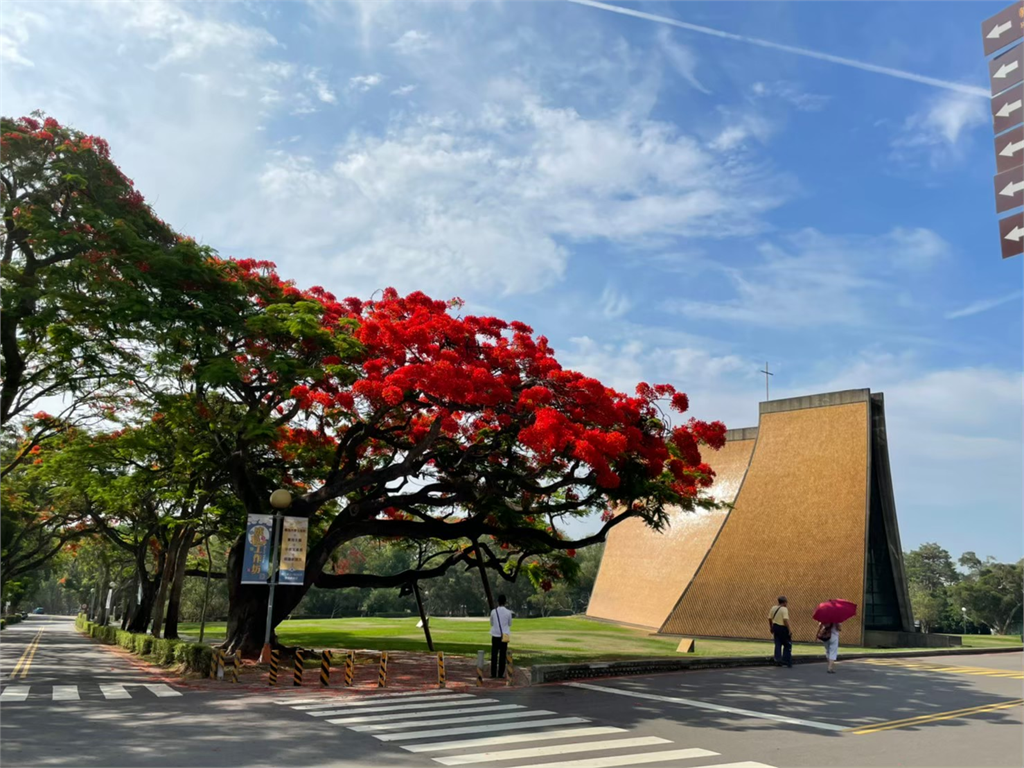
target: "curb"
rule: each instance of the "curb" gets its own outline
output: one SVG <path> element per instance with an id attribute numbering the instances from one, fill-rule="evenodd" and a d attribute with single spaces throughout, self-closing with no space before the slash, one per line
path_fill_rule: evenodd
<path id="1" fill-rule="evenodd" d="M 531 671 L 531 685 L 555 683 L 584 679 L 645 675 L 693 670 L 742 668 L 771 666 L 775 663 L 771 657 L 697 657 L 693 658 L 662 658 L 594 663 L 535 665 Z M 839 654 L 838 661 L 846 661 L 864 659 L 909 658 L 917 657 L 982 655 L 994 653 L 1021 653 L 1024 649 L 1016 647 L 1012 648 L 974 648 L 957 650 L 937 649 L 906 651 L 897 651 L 886 653 L 857 653 Z M 824 656 L 793 656 L 793 664 L 821 663 L 825 661 Z"/>

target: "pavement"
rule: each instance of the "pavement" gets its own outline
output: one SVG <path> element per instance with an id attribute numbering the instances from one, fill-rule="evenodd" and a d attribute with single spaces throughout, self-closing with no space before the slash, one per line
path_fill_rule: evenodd
<path id="1" fill-rule="evenodd" d="M 1024 723 L 1021 704 L 1024 671 L 1021 653 L 981 655 L 951 660 L 947 657 L 859 660 L 838 664 L 836 675 L 827 675 L 823 664 L 687 672 L 531 687 L 377 692 L 307 687 L 271 689 L 201 685 L 175 680 L 114 649 L 81 636 L 67 617 L 32 617 L 0 634 L 0 761 L 4 766 L 89 767 L 409 766 L 492 765 L 502 768 L 608 768 L 637 765 L 692 768 L 785 768 L 803 766 L 1021 766 L 1024 762 Z"/>

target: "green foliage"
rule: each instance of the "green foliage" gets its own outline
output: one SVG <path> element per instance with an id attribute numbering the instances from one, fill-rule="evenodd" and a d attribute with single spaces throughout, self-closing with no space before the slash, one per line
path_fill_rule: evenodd
<path id="1" fill-rule="evenodd" d="M 171 639 L 167 639 L 155 638 L 152 643 L 152 660 L 161 665 L 166 666 L 173 664 L 175 660 L 175 651 L 176 647 L 182 641 Z"/>
<path id="2" fill-rule="evenodd" d="M 174 661 L 184 666 L 187 671 L 205 674 L 212 664 L 213 652 L 211 647 L 205 644 L 180 642 L 174 646 Z"/>
<path id="3" fill-rule="evenodd" d="M 970 574 L 952 589 L 955 601 L 966 609 L 967 618 L 975 622 L 981 622 L 1001 634 L 1007 634 L 1015 624 L 1020 624 L 1024 589 L 1024 559 L 1014 564 L 996 562 L 990 558 L 982 561 L 969 551 L 961 559 L 961 564 L 970 568 Z"/>
<path id="4" fill-rule="evenodd" d="M 154 638 L 151 636 L 143 634 L 134 634 L 134 652 L 136 655 L 143 656 L 149 655 L 153 649 Z"/>

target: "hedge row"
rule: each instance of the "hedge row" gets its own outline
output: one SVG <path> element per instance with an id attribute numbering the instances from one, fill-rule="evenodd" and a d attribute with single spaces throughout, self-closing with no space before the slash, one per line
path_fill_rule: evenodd
<path id="1" fill-rule="evenodd" d="M 23 615 L 15 613 L 0 619 L 0 629 L 6 628 L 6 626 L 17 624 L 23 620 Z"/>
<path id="2" fill-rule="evenodd" d="M 76 628 L 90 636 L 108 644 L 116 644 L 141 657 L 146 657 L 148 661 L 165 666 L 179 664 L 189 671 L 205 674 L 211 666 L 213 657 L 212 649 L 208 645 L 171 639 L 155 638 L 147 634 L 131 633 L 112 626 L 102 626 L 94 622 L 88 621 L 84 614 L 80 614 L 76 620 Z"/>

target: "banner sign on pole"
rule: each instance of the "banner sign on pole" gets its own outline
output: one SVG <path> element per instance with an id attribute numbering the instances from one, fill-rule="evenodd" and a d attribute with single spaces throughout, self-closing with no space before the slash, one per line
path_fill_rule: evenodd
<path id="1" fill-rule="evenodd" d="M 248 518 L 245 536 L 245 545 L 241 583 L 255 583 L 266 584 L 270 576 L 270 550 L 273 527 L 273 517 L 269 515 L 250 514 Z"/>
<path id="2" fill-rule="evenodd" d="M 281 549 L 280 572 L 278 583 L 283 584 L 302 585 L 304 580 L 307 540 L 308 518 L 290 517 L 283 517 L 284 523 Z"/>

